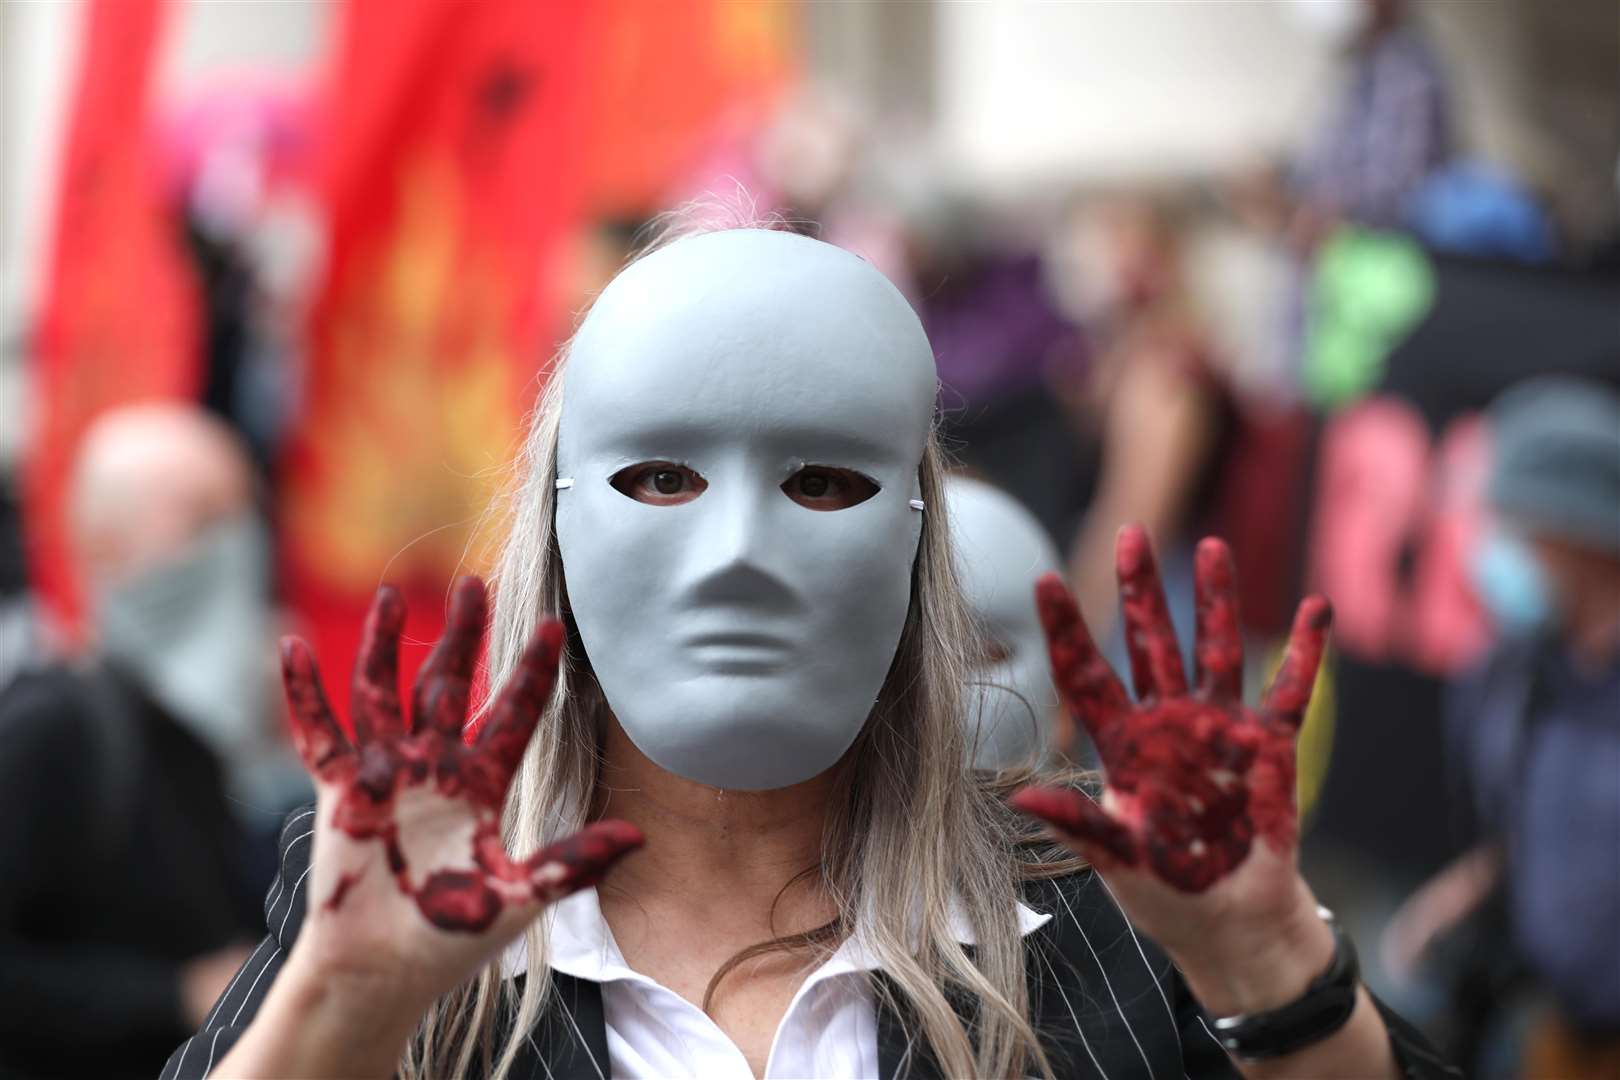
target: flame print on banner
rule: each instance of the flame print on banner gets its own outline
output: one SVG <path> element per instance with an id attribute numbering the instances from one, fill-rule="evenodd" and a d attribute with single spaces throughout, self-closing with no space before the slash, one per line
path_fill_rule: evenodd
<path id="1" fill-rule="evenodd" d="M 507 456 L 517 421 L 520 351 L 506 333 L 516 285 L 474 253 L 461 253 L 455 231 L 457 186 L 441 164 L 426 159 L 401 169 L 398 226 L 374 261 L 358 264 L 353 284 L 330 327 L 321 399 L 344 404 L 340 412 L 313 413 L 304 431 L 302 453 L 328 467 L 289 486 L 284 523 L 299 545 L 320 553 L 307 569 L 320 585 L 346 594 L 370 588 L 386 566 L 391 576 L 432 584 L 444 580 L 463 556 L 470 526 L 493 495 L 494 469 Z"/>
<path id="2" fill-rule="evenodd" d="M 288 586 L 322 663 L 335 672 L 349 669 L 369 596 L 381 576 L 401 586 L 412 614 L 403 661 L 408 677 L 441 624 L 446 583 L 463 563 L 477 521 L 514 446 L 549 345 L 564 329 L 545 269 L 555 264 L 580 216 L 579 133 L 583 69 L 590 45 L 586 5 L 358 0 L 348 6 L 327 106 L 319 185 L 331 232 L 326 276 L 312 314 L 303 410 L 283 465 L 284 562 Z"/>
<path id="3" fill-rule="evenodd" d="M 71 567 L 66 500 L 69 476 L 80 437 L 97 413 L 139 399 L 193 397 L 201 380 L 196 284 L 186 259 L 177 208 L 167 205 L 161 188 L 158 144 L 148 119 L 154 55 L 163 27 L 164 5 L 157 0 L 97 0 L 85 8 L 76 87 L 69 108 L 50 252 L 31 363 L 38 425 L 30 434 L 23 488 L 30 568 L 48 612 L 70 636 L 76 632 L 82 601 Z"/>

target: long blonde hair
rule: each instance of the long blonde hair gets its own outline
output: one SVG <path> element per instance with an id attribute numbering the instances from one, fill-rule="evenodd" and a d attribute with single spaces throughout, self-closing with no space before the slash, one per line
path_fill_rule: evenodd
<path id="1" fill-rule="evenodd" d="M 970 771 L 961 716 L 971 627 L 960 596 L 950 548 L 941 451 L 931 435 L 918 473 L 926 511 L 913 572 L 910 607 L 891 669 L 865 728 L 838 767 L 816 880 L 837 911 L 833 934 L 811 933 L 765 945 L 830 951 L 845 932 L 860 939 L 888 978 L 875 984 L 888 1005 L 911 1019 L 946 1076 L 1010 1076 L 1052 1072 L 1031 1023 L 1017 907 L 1023 880 L 1076 870 L 1080 864 L 1040 839 L 1038 829 L 1006 808 L 1003 796 L 1030 772 L 987 774 Z M 509 529 L 493 580 L 494 606 L 489 650 L 490 684 L 498 687 L 509 676 L 535 625 L 555 612 L 569 622 L 569 638 L 552 700 L 543 715 L 507 804 L 503 831 L 510 851 L 529 852 L 583 827 L 597 796 L 600 736 L 608 711 L 570 617 L 554 521 L 557 442 L 565 345 L 533 415 L 508 507 Z M 552 1003 L 544 919 L 526 930 L 528 976 L 519 992 L 496 963 L 440 1000 L 425 1016 L 402 1065 L 402 1077 L 506 1077 L 535 1024 Z M 953 909 L 971 926 L 976 944 L 970 958 L 954 933 Z M 971 1034 L 950 1002 L 952 997 L 977 1003 Z M 702 227 L 666 230 L 658 246 Z M 509 1020 L 508 1036 L 497 1046 L 497 1018 Z"/>

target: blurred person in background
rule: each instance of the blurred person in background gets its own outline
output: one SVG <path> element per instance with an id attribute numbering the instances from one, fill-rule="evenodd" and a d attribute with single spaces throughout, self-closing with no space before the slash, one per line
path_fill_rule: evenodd
<path id="1" fill-rule="evenodd" d="M 44 631 L 28 586 L 20 507 L 9 478 L 0 474 L 0 693 L 27 668 L 37 661 L 44 649 Z"/>
<path id="2" fill-rule="evenodd" d="M 1117 618 L 1110 556 L 1121 525 L 1139 521 L 1160 541 L 1162 570 L 1175 623 L 1184 636 L 1192 626 L 1192 540 L 1213 509 L 1220 466 L 1237 418 L 1232 395 L 1215 361 L 1214 348 L 1188 294 L 1183 265 L 1182 225 L 1167 200 L 1115 193 L 1082 201 L 1071 221 L 1066 278 L 1090 340 L 1092 359 L 1081 394 L 1072 404 L 1087 417 L 1079 426 L 1095 428 L 1099 440 L 1096 491 L 1069 552 L 1070 577 L 1088 624 L 1101 636 L 1111 633 Z"/>
<path id="3" fill-rule="evenodd" d="M 1322 307 L 1314 277 L 1322 256 L 1349 225 L 1378 229 L 1406 229 L 1413 202 L 1454 153 L 1445 76 L 1405 0 L 1295 0 L 1286 6 L 1308 30 L 1324 38 L 1344 53 L 1343 82 L 1317 125 L 1290 162 L 1269 164 L 1239 177 L 1227 192 L 1236 215 L 1263 235 L 1274 238 L 1296 264 L 1283 300 L 1276 333 L 1286 372 L 1298 372 L 1304 364 Z M 1310 373 L 1299 374 L 1304 389 L 1316 396 Z M 1283 386 L 1290 396 L 1299 388 Z"/>
<path id="4" fill-rule="evenodd" d="M 273 684 L 269 663 L 268 548 L 246 451 L 229 429 L 191 406 L 149 403 L 108 412 L 88 430 L 76 465 L 71 496 L 76 557 L 91 609 L 92 659 L 26 670 L 0 698 L 0 904 L 0 1073 L 9 1076 L 151 1076 L 177 1040 L 195 1027 L 243 958 L 256 923 L 257 893 L 275 869 L 248 853 L 273 849 L 275 822 L 309 791 L 272 727 Z M 247 808 L 261 811 L 265 835 L 256 841 L 242 822 Z"/>
<path id="5" fill-rule="evenodd" d="M 1041 524 L 1021 504 L 995 486 L 964 474 L 951 474 L 945 483 L 959 585 L 977 633 L 971 689 L 965 696 L 970 754 L 976 767 L 990 769 L 1037 765 L 1051 744 L 1059 697 L 1052 682 L 1046 644 L 1029 582 L 1060 567 L 1058 551 Z"/>
<path id="6" fill-rule="evenodd" d="M 1620 396 L 1609 386 L 1567 377 L 1543 377 L 1510 389 L 1488 414 L 1494 450 L 1489 489 L 1494 521 L 1474 566 L 1477 586 L 1502 635 L 1488 662 L 1454 688 L 1448 711 L 1450 758 L 1460 776 L 1464 806 L 1479 843 L 1416 892 L 1388 926 L 1383 947 L 1393 969 L 1413 971 L 1426 950 L 1499 895 L 1504 904 L 1513 963 L 1523 964 L 1538 995 L 1522 1052 L 1501 1038 L 1515 1012 L 1512 1001 L 1495 1000 L 1496 1014 L 1485 1019 L 1494 1034 L 1468 1050 L 1480 1076 L 1620 1077 Z M 1503 969 L 1501 941 L 1482 934 L 1490 970 L 1476 962 L 1470 975 L 1477 981 Z"/>
<path id="7" fill-rule="evenodd" d="M 1341 220 L 1380 228 L 1402 225 L 1412 197 L 1454 153 L 1445 75 L 1404 0 L 1294 0 L 1288 7 L 1304 26 L 1345 52 L 1344 82 L 1300 154 L 1288 168 L 1265 168 L 1240 180 L 1235 193 L 1238 209 L 1250 222 L 1284 237 L 1296 250 L 1307 254 Z"/>
<path id="8" fill-rule="evenodd" d="M 901 224 L 906 290 L 936 351 L 946 443 L 963 464 L 999 485 L 1030 511 L 1053 537 L 1069 536 L 1090 495 L 1095 475 L 1095 445 L 1089 430 L 1077 428 L 1063 406 L 1059 386 L 1082 379 L 1086 352 L 1081 331 L 1059 307 L 1047 281 L 1040 252 L 990 216 L 985 206 L 939 180 L 937 163 L 931 170 L 925 157 L 894 165 L 888 176 Z"/>

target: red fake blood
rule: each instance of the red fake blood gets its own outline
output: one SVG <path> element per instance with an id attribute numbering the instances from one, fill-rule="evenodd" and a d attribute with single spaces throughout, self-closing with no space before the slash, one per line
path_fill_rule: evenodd
<path id="1" fill-rule="evenodd" d="M 344 873 L 340 878 L 332 893 L 323 905 L 325 910 L 334 911 L 338 909 L 344 898 L 352 887 L 359 879 L 360 873 Z"/>
<path id="2" fill-rule="evenodd" d="M 645 841 L 640 831 L 625 821 L 607 820 L 594 823 L 574 835 L 544 849 L 527 859 L 523 864 L 534 876 L 549 875 L 548 868 L 560 866 L 567 872 L 555 884 L 536 883 L 536 897 L 544 901 L 560 898 L 575 890 L 597 884 L 621 854 L 640 847 Z"/>
<path id="3" fill-rule="evenodd" d="M 434 925 L 448 931 L 479 933 L 490 927 L 507 904 L 553 900 L 600 879 L 616 860 L 642 843 L 640 832 L 622 822 L 601 822 L 521 863 L 514 863 L 504 852 L 497 825 L 507 792 L 552 688 L 562 643 L 562 626 L 552 619 L 541 626 L 491 710 L 477 741 L 463 740 L 470 686 L 486 619 L 484 586 L 475 578 L 463 578 L 454 589 L 445 634 L 418 674 L 412 698 L 413 725 L 406 723 L 397 689 L 398 639 L 405 617 L 397 591 L 383 586 L 369 614 L 351 691 L 354 741 L 346 739 L 327 702 L 307 646 L 294 638 L 283 642 L 283 668 L 294 742 L 309 769 L 323 784 L 340 791 L 331 823 L 356 840 L 380 840 L 387 865 L 398 887 Z M 459 805 L 473 826 L 469 869 L 438 869 L 414 885 L 400 841 L 396 807 L 401 792 L 430 784 L 441 797 Z M 343 875 L 324 907 L 335 911 L 359 874 Z"/>
<path id="4" fill-rule="evenodd" d="M 1172 627 L 1165 598 L 1145 532 L 1139 529 L 1124 529 L 1119 537 L 1116 559 L 1126 643 L 1137 697 L 1143 701 L 1184 696 L 1187 686 L 1179 646 Z"/>
<path id="5" fill-rule="evenodd" d="M 1296 613 L 1285 658 L 1262 705 L 1262 720 L 1273 737 L 1264 743 L 1254 773 L 1251 815 L 1258 832 L 1278 851 L 1291 851 L 1297 841 L 1297 817 L 1294 804 L 1296 765 L 1294 740 L 1306 714 L 1332 620 L 1331 606 L 1321 596 L 1306 597 Z"/>
<path id="6" fill-rule="evenodd" d="M 1241 699 L 1242 647 L 1231 554 L 1220 540 L 1205 540 L 1197 552 L 1197 687 L 1190 692 L 1150 546 L 1139 527 L 1121 532 L 1117 556 L 1126 635 L 1138 704 L 1133 704 L 1094 644 L 1071 596 L 1055 574 L 1037 583 L 1036 601 L 1049 642 L 1055 680 L 1070 712 L 1084 724 L 1105 767 L 1114 815 L 1075 790 L 1026 789 L 1012 797 L 1014 807 L 1039 817 L 1073 838 L 1099 866 L 1146 864 L 1164 881 L 1186 892 L 1202 892 L 1244 863 L 1257 834 L 1281 854 L 1292 851 L 1298 837 L 1294 798 L 1294 741 L 1324 647 L 1330 616 L 1326 602 L 1315 596 L 1302 603 L 1282 669 L 1259 711 L 1246 708 Z"/>
<path id="7" fill-rule="evenodd" d="M 1202 891 L 1246 859 L 1254 830 L 1248 819 L 1249 792 L 1243 778 L 1254 758 L 1253 746 L 1231 736 L 1232 719 L 1221 711 L 1191 699 L 1175 698 L 1156 706 L 1140 708 L 1113 745 L 1107 763 L 1109 785 L 1115 790 L 1124 823 L 1141 839 L 1148 863 L 1168 882 L 1187 891 Z"/>
<path id="8" fill-rule="evenodd" d="M 487 929 L 497 918 L 505 903 L 485 882 L 481 875 L 462 871 L 441 871 L 431 875 L 416 893 L 416 902 L 425 917 L 440 929 L 477 933 Z"/>

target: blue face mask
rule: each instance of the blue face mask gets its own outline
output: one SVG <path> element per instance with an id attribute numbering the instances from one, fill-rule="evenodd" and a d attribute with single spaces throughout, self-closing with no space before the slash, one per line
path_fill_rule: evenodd
<path id="1" fill-rule="evenodd" d="M 1546 573 L 1531 547 L 1523 540 L 1508 532 L 1493 529 L 1476 552 L 1472 564 L 1472 578 L 1479 596 L 1498 627 L 1504 634 L 1517 637 L 1528 637 L 1547 626 L 1555 615 L 1554 594 Z"/>

